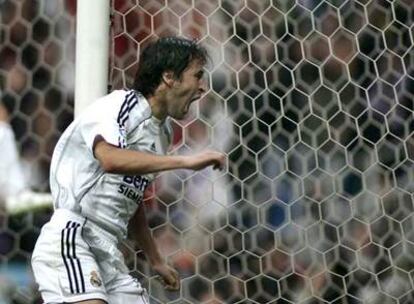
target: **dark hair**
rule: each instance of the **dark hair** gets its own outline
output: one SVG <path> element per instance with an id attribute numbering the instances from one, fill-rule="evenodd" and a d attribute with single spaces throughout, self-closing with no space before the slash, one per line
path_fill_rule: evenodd
<path id="1" fill-rule="evenodd" d="M 139 66 L 135 78 L 133 88 L 142 94 L 147 97 L 152 96 L 161 82 L 163 73 L 167 71 L 171 71 L 176 79 L 180 79 L 183 72 L 193 60 L 200 60 L 204 65 L 209 57 L 205 48 L 197 44 L 195 40 L 191 40 L 179 37 L 163 37 L 149 44 L 142 52 L 139 61 Z"/>

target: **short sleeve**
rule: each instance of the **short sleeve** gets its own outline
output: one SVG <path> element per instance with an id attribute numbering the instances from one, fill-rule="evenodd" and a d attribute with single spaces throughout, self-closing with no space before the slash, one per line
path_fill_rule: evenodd
<path id="1" fill-rule="evenodd" d="M 108 143 L 121 148 L 127 148 L 127 142 L 128 132 L 135 122 L 139 121 L 144 114 L 140 109 L 138 95 L 133 91 L 114 91 L 114 92 L 98 100 L 82 113 L 79 123 L 79 127 L 81 135 L 89 150 L 93 153 L 95 140 L 99 135 Z"/>
<path id="2" fill-rule="evenodd" d="M 112 117 L 101 117 L 95 117 L 92 119 L 85 119 L 80 125 L 80 131 L 85 143 L 90 151 L 93 152 L 93 146 L 95 142 L 95 139 L 99 136 L 103 137 L 106 142 L 115 146 L 119 147 L 123 147 L 126 140 L 125 130 L 120 127 Z"/>

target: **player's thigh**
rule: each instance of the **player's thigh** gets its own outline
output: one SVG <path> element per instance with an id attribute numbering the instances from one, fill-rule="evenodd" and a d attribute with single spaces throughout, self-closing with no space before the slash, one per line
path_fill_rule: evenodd
<path id="1" fill-rule="evenodd" d="M 80 226 L 75 223 L 62 228 L 47 224 L 42 230 L 35 247 L 32 258 L 32 267 L 35 278 L 39 286 L 39 290 L 45 303 L 84 303 L 87 301 L 102 301 L 96 303 L 106 303 L 107 299 L 106 292 L 98 264 L 95 260 L 95 256 L 90 251 L 87 243 L 82 238 Z"/>
<path id="2" fill-rule="evenodd" d="M 147 293 L 125 293 L 119 292 L 121 293 L 113 293 L 109 295 L 108 294 L 109 303 L 112 304 L 150 304 L 149 299 Z"/>
<path id="3" fill-rule="evenodd" d="M 98 299 L 94 300 L 89 300 L 81 301 L 74 303 L 70 303 L 73 304 L 108 304 L 108 303 L 102 300 Z"/>
<path id="4" fill-rule="evenodd" d="M 134 278 L 128 274 L 119 272 L 115 275 L 107 286 L 106 285 L 107 290 L 108 300 L 110 304 L 149 304 L 149 298 L 146 289 L 142 287 L 138 280 Z"/>

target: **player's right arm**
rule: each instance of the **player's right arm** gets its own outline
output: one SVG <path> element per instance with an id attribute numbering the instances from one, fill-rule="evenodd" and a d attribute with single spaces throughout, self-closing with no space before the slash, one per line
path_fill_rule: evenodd
<path id="1" fill-rule="evenodd" d="M 79 122 L 78 127 L 84 143 L 87 145 L 88 149 L 99 162 L 105 172 L 126 175 L 140 175 L 175 169 L 188 169 L 199 170 L 209 166 L 220 169 L 224 166 L 224 155 L 214 151 L 208 151 L 191 156 L 164 156 L 132 150 L 126 149 L 126 143 L 129 130 L 136 129 L 139 124 L 148 119 L 151 114 L 151 110 L 147 102 L 138 98 L 134 91 L 115 91 L 110 94 L 101 98 L 86 109 L 79 118 Z"/>
<path id="2" fill-rule="evenodd" d="M 214 151 L 207 151 L 189 156 L 166 156 L 119 148 L 105 141 L 103 137 L 98 136 L 95 140 L 93 151 L 96 158 L 105 172 L 118 174 L 133 175 L 140 175 L 175 169 L 185 169 L 200 170 L 212 165 L 214 169 L 223 169 L 225 162 L 225 156 L 221 153 Z"/>

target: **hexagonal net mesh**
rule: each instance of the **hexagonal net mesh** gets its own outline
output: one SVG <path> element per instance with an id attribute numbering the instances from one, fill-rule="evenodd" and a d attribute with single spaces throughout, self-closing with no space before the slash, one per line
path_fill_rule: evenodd
<path id="1" fill-rule="evenodd" d="M 414 264 L 414 213 L 413 199 L 414 181 L 414 53 L 413 42 L 414 3 L 410 1 L 310 1 L 247 0 L 229 1 L 152 1 L 113 1 L 113 62 L 111 79 L 114 87 L 127 86 L 132 82 L 138 61 L 137 54 L 154 36 L 177 35 L 197 38 L 210 52 L 213 61 L 207 68 L 210 84 L 208 94 L 195 106 L 189 118 L 174 123 L 175 137 L 172 153 L 186 153 L 209 147 L 225 152 L 228 157 L 228 170 L 223 174 L 182 172 L 163 173 L 155 185 L 155 193 L 148 201 L 153 231 L 160 241 L 163 252 L 181 273 L 183 290 L 175 294 L 165 293 L 139 254 L 132 267 L 148 286 L 154 303 L 412 303 L 414 294 L 411 276 Z"/>
<path id="2" fill-rule="evenodd" d="M 75 50 L 75 0 L 65 1 L 44 0 L 40 1 L 21 0 L 0 0 L 0 9 L 0 152 L 1 161 L 0 170 L 0 303 L 36 303 L 37 295 L 33 294 L 34 284 L 29 270 L 30 256 L 41 227 L 50 217 L 50 210 L 25 212 L 17 215 L 7 214 L 4 207 L 4 196 L 10 184 L 7 180 L 11 178 L 7 161 L 11 160 L 4 148 L 7 139 L 5 130 L 9 121 L 15 138 L 25 178 L 24 188 L 40 191 L 48 191 L 48 173 L 53 149 L 60 135 L 73 119 L 74 58 Z"/>
<path id="3" fill-rule="evenodd" d="M 75 0 L 60 1 L 48 0 L 37 1 L 25 0 L 0 0 L 0 157 L 1 161 L 0 168 L 0 303 L 36 303 L 37 295 L 32 292 L 35 288 L 30 272 L 30 256 L 41 227 L 50 218 L 51 209 L 36 211 L 24 212 L 17 214 L 8 214 L 5 210 L 3 194 L 7 191 L 9 175 L 8 166 L 16 166 L 17 163 L 4 163 L 15 160 L 7 157 L 7 151 L 2 150 L 7 139 L 4 135 L 5 121 L 9 121 L 14 134 L 25 177 L 24 187 L 39 191 L 47 191 L 50 162 L 53 149 L 60 135 L 73 119 L 74 62 L 75 46 Z"/>
<path id="4" fill-rule="evenodd" d="M 28 176 L 28 182 L 30 186 L 38 190 L 47 190 L 50 161 L 54 146 L 63 131 L 73 119 L 74 62 L 75 48 L 75 0 L 67 1 L 29 1 L 1 0 L 0 5 L 0 84 L 1 102 L 8 111 L 10 120 Z"/>
<path id="5" fill-rule="evenodd" d="M 186 121 L 174 121 L 174 143 L 170 153 L 191 153 L 206 148 L 218 149 L 228 155 L 228 169 L 223 173 L 178 171 L 161 174 L 148 194 L 146 201 L 150 225 L 163 254 L 180 273 L 183 288 L 177 293 L 165 292 L 140 251 L 130 244 L 125 247 L 129 268 L 148 289 L 153 303 L 413 303 L 414 237 L 414 3 L 410 0 L 208 0 L 113 0 L 112 5 L 112 45 L 110 81 L 113 89 L 131 86 L 138 63 L 138 54 L 148 41 L 160 36 L 179 35 L 197 38 L 209 51 L 213 61 L 206 67 L 210 85 L 207 95 L 195 105 Z M 0 74 L 15 66 L 31 78 L 20 91 L 6 87 L 5 93 L 14 107 L 12 125 L 23 130 L 18 138 L 20 145 L 52 147 L 64 124 L 59 116 L 70 117 L 72 90 L 59 82 L 58 70 L 65 70 L 73 59 L 66 48 L 74 33 L 68 31 L 63 37 L 57 34 L 60 22 L 73 22 L 73 11 L 59 1 L 43 1 L 39 3 L 59 3 L 52 18 L 44 18 L 40 8 L 28 21 L 23 17 L 2 25 L 2 32 L 26 30 L 29 37 L 16 44 L 8 33 L 1 53 L 24 57 L 25 51 L 38 54 L 31 67 L 19 60 L 0 66 Z M 43 135 L 35 132 L 35 118 L 43 113 L 53 121 Z M 26 258 L 29 254 L 17 244 L 13 253 L 0 253 L 6 264 L 16 256 Z M 61 51 L 59 58 L 51 64 L 45 59 L 48 42 Z M 35 39 L 35 25 L 42 22 L 52 29 L 44 33 L 46 40 Z M 50 156 L 47 151 L 38 148 L 34 154 L 37 162 L 48 161 Z M 36 72 L 49 75 L 49 80 L 42 85 L 35 81 Z M 3 1 L 19 8 L 29 1 Z M 27 104 L 19 95 L 30 94 Z M 54 96 L 48 104 L 47 95 Z"/>

